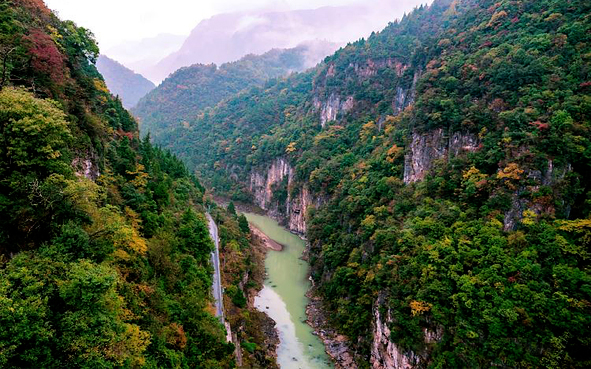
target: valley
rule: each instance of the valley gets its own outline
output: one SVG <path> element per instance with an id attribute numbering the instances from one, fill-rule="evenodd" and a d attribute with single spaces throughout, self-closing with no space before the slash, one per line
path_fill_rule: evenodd
<path id="1" fill-rule="evenodd" d="M 97 33 L 59 17 L 40 0 L 8 0 L 0 6 L 0 367 L 161 368 L 401 369 L 412 368 L 586 368 L 591 366 L 591 117 L 591 2 L 583 0 L 461 0 L 349 2 L 309 9 L 297 0 L 285 0 L 295 8 L 219 8 L 209 19 L 204 16 L 183 43 L 176 30 L 117 48 L 161 82 L 158 86 L 100 53 L 98 38 L 126 24 L 113 24 Z M 205 2 L 189 4 L 206 14 Z M 168 55 L 154 66 L 155 62 L 164 49 Z M 157 9 L 157 3 L 145 2 L 146 9 Z"/>
<path id="2" fill-rule="evenodd" d="M 306 323 L 306 308 L 308 301 L 306 295 L 310 287 L 310 283 L 308 279 L 309 269 L 307 262 L 302 259 L 305 245 L 303 240 L 278 225 L 276 221 L 264 216 L 252 214 L 246 214 L 247 219 L 269 237 L 283 246 L 281 251 L 269 251 L 265 261 L 266 277 L 263 288 L 255 298 L 255 305 L 257 309 L 267 314 L 276 322 L 279 333 L 280 342 L 277 352 L 277 362 L 281 368 L 330 368 L 329 360 L 323 344 L 313 333 L 312 329 Z"/>

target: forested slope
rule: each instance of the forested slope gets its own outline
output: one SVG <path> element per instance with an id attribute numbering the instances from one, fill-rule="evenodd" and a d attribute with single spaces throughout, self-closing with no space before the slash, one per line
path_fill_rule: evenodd
<path id="1" fill-rule="evenodd" d="M 336 327 L 350 338 L 361 365 L 411 365 L 441 367 L 586 367 L 590 365 L 591 285 L 589 259 L 591 172 L 591 66 L 591 5 L 586 1 L 435 0 L 431 7 L 421 7 L 377 34 L 343 48 L 313 70 L 270 82 L 226 100 L 187 124 L 161 136 L 158 141 L 174 150 L 199 173 L 206 185 L 237 199 L 250 199 L 284 220 L 292 229 L 307 232 L 314 280 Z"/>
<path id="2" fill-rule="evenodd" d="M 4 368 L 125 367 L 187 367 L 222 368 L 234 366 L 234 346 L 226 342 L 223 327 L 211 313 L 211 268 L 208 262 L 212 245 L 201 208 L 204 189 L 177 158 L 146 141 L 140 141 L 136 121 L 109 92 L 95 66 L 98 50 L 91 32 L 68 21 L 61 21 L 38 0 L 13 0 L 0 3 L 0 50 L 2 54 L 0 102 L 0 366 Z"/>
<path id="3" fill-rule="evenodd" d="M 222 64 L 219 68 L 214 64 L 207 65 L 197 64 L 179 69 L 162 82 L 160 86 L 143 98 L 132 111 L 141 120 L 142 134 L 149 134 L 158 142 L 161 134 L 185 125 L 199 116 L 205 108 L 214 106 L 223 100 L 230 97 L 247 88 L 263 85 L 267 80 L 302 71 L 313 66 L 327 55 L 331 54 L 336 48 L 335 44 L 324 41 L 313 41 L 291 49 L 274 49 L 262 55 L 248 55 L 235 62 Z"/>
<path id="4" fill-rule="evenodd" d="M 107 86 L 112 93 L 120 98 L 124 107 L 129 109 L 135 106 L 141 98 L 156 87 L 152 82 L 148 80 L 143 76 L 129 69 L 118 62 L 104 55 L 100 55 L 97 60 L 96 67 L 103 77 Z"/>

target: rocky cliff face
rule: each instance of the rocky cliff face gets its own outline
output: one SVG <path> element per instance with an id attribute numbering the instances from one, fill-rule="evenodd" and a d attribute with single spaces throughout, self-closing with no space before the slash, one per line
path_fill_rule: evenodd
<path id="1" fill-rule="evenodd" d="M 314 100 L 314 105 L 316 109 L 320 110 L 320 119 L 321 125 L 323 129 L 327 122 L 336 121 L 339 116 L 349 111 L 354 108 L 355 102 L 353 96 L 348 96 L 344 98 L 335 93 L 331 93 L 327 100 L 323 102 L 317 96 Z"/>
<path id="2" fill-rule="evenodd" d="M 322 200 L 314 197 L 305 185 L 300 189 L 293 189 L 294 170 L 285 158 L 277 158 L 265 169 L 254 170 L 251 172 L 249 189 L 252 194 L 257 205 L 268 212 L 268 214 L 283 223 L 290 230 L 303 236 L 306 231 L 306 213 L 310 206 L 320 206 Z M 287 195 L 286 199 L 277 198 L 275 191 L 285 191 Z"/>
<path id="3" fill-rule="evenodd" d="M 100 176 L 100 172 L 98 164 L 99 160 L 98 155 L 94 151 L 90 151 L 83 154 L 74 158 L 72 162 L 72 166 L 75 170 L 75 174 L 79 177 L 83 177 L 88 179 L 94 181 Z"/>
<path id="4" fill-rule="evenodd" d="M 425 349 L 419 353 L 401 350 L 390 338 L 391 332 L 389 326 L 392 322 L 391 314 L 388 308 L 384 314 L 380 313 L 380 307 L 385 303 L 385 297 L 382 295 L 378 297 L 373 309 L 374 316 L 373 331 L 373 340 L 371 348 L 371 354 L 370 363 L 374 369 L 404 369 L 417 367 L 423 363 L 429 358 L 427 347 L 441 340 L 443 336 L 443 330 L 439 330 L 435 331 L 424 329 L 424 335 Z"/>
<path id="5" fill-rule="evenodd" d="M 423 180 L 428 171 L 432 168 L 435 161 L 459 155 L 464 152 L 474 151 L 478 149 L 479 141 L 477 136 L 473 134 L 460 132 L 456 132 L 447 137 L 444 130 L 440 128 L 425 133 L 413 132 L 411 139 L 410 147 L 405 157 L 404 179 L 404 183 L 407 184 Z"/>
<path id="6" fill-rule="evenodd" d="M 555 203 L 533 202 L 527 198 L 521 197 L 525 193 L 533 193 L 538 191 L 541 186 L 546 186 L 552 188 L 556 187 L 566 176 L 572 170 L 572 166 L 568 164 L 558 166 L 550 159 L 545 170 L 536 170 L 525 168 L 523 175 L 534 185 L 519 187 L 513 194 L 511 198 L 511 207 L 504 213 L 504 231 L 514 231 L 523 218 L 523 211 L 530 210 L 538 215 L 546 213 L 555 213 Z M 570 211 L 570 204 L 566 204 L 565 214 L 567 218 Z"/>

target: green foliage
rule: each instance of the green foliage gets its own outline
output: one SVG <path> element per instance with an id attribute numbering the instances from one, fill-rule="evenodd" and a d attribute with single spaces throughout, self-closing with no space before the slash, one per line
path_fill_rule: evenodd
<path id="1" fill-rule="evenodd" d="M 238 219 L 238 224 L 241 231 L 246 234 L 250 234 L 250 227 L 248 221 L 244 215 L 245 214 L 241 214 Z"/>
<path id="2" fill-rule="evenodd" d="M 293 49 L 281 50 L 272 50 L 262 55 L 247 55 L 238 61 L 224 64 L 219 67 L 213 64 L 207 65 L 197 64 L 179 69 L 162 82 L 156 89 L 141 99 L 132 112 L 142 120 L 142 130 L 144 134 L 150 133 L 157 142 L 161 141 L 160 137 L 172 130 L 178 129 L 182 130 L 183 126 L 197 117 L 198 113 L 207 107 L 211 107 L 247 88 L 255 86 L 262 86 L 266 80 L 287 75 L 292 72 L 305 70 L 308 46 L 299 46 Z"/>
<path id="3" fill-rule="evenodd" d="M 226 368 L 234 366 L 233 345 L 226 343 L 224 329 L 210 312 L 211 269 L 208 256 L 212 246 L 202 209 L 204 189 L 175 156 L 152 145 L 149 140 L 139 141 L 136 121 L 107 90 L 94 65 L 98 52 L 92 33 L 69 22 L 62 22 L 38 0 L 12 0 L 8 6 L 0 3 L 0 50 L 3 74 L 0 98 L 0 365 L 7 368 L 50 368 L 73 367 L 96 368 L 179 367 Z"/>
<path id="4" fill-rule="evenodd" d="M 392 339 L 404 352 L 413 352 L 425 358 L 419 365 L 438 367 L 588 367 L 590 362 L 588 332 L 590 311 L 589 260 L 587 255 L 591 158 L 590 124 L 590 3 L 583 1 L 461 1 L 435 0 L 431 6 L 423 6 L 367 39 L 346 46 L 309 72 L 267 82 L 199 112 L 181 128 L 174 128 L 157 138 L 181 156 L 214 191 L 235 198 L 247 198 L 253 170 L 264 174 L 274 159 L 283 158 L 295 169 L 291 184 L 278 182 L 272 189 L 277 211 L 285 212 L 286 199 L 306 187 L 322 206 L 308 210 L 307 225 L 312 275 L 339 331 L 351 338 L 362 357 L 361 368 L 369 362 L 373 311 L 377 300 L 383 317 L 389 314 Z M 428 162 L 424 179 L 415 184 L 403 182 L 411 160 Z"/>

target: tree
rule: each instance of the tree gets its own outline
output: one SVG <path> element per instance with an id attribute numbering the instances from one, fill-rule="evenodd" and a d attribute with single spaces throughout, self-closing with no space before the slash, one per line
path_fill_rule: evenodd
<path id="1" fill-rule="evenodd" d="M 235 217 L 237 216 L 237 215 L 234 203 L 232 202 L 230 202 L 227 207 L 228 212 Z"/>
<path id="2" fill-rule="evenodd" d="M 243 233 L 248 234 L 250 233 L 250 229 L 248 221 L 244 214 L 241 214 L 238 219 L 239 228 Z"/>

